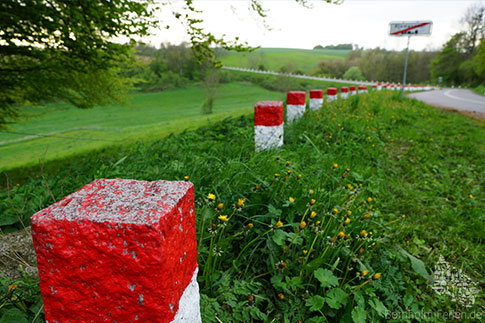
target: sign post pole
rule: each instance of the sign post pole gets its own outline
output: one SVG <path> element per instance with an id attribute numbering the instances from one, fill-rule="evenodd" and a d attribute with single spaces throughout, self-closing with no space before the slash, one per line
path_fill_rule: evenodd
<path id="1" fill-rule="evenodd" d="M 404 69 L 403 82 L 401 91 L 401 98 L 404 98 L 405 87 L 406 83 L 407 70 L 409 50 L 409 45 L 411 36 L 426 36 L 431 35 L 432 21 L 404 21 L 400 22 L 391 22 L 389 25 L 389 36 L 408 36 L 408 40 L 407 44 L 405 64 Z"/>
<path id="2" fill-rule="evenodd" d="M 403 100 L 404 96 L 406 82 L 407 68 L 408 62 L 409 46 L 411 35 L 409 35 L 408 38 L 406 54 L 404 70 L 403 80 L 402 89 L 401 97 Z"/>

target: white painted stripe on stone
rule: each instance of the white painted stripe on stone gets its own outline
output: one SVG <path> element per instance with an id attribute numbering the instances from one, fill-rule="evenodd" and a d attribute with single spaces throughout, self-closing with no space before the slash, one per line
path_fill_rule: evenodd
<path id="1" fill-rule="evenodd" d="M 341 92 L 340 97 L 342 99 L 347 99 L 348 97 L 348 92 Z"/>
<path id="2" fill-rule="evenodd" d="M 327 102 L 331 102 L 337 100 L 337 95 L 327 95 Z"/>
<path id="3" fill-rule="evenodd" d="M 323 98 L 310 98 L 309 104 L 309 108 L 312 110 L 316 110 L 320 109 L 323 104 Z"/>
<path id="4" fill-rule="evenodd" d="M 350 91 L 350 95 L 353 96 L 355 96 L 357 93 L 356 89 L 355 91 Z"/>
<path id="5" fill-rule="evenodd" d="M 255 150 L 257 151 L 280 147 L 283 145 L 284 123 L 280 125 L 274 126 L 269 126 L 255 125 Z"/>
<path id="6" fill-rule="evenodd" d="M 179 307 L 174 319 L 172 322 L 175 323 L 185 322 L 192 323 L 197 323 L 201 322 L 200 307 L 200 300 L 199 287 L 197 282 L 198 266 L 194 271 L 192 278 L 189 284 L 184 291 L 179 301 Z"/>
<path id="7" fill-rule="evenodd" d="M 287 119 L 288 123 L 290 123 L 294 121 L 299 119 L 304 114 L 305 110 L 305 105 L 287 105 Z"/>

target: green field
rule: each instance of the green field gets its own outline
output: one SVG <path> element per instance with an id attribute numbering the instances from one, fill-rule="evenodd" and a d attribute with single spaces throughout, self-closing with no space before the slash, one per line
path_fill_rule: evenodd
<path id="1" fill-rule="evenodd" d="M 251 85 L 239 83 L 231 83 L 221 85 L 215 102 L 214 115 L 201 115 L 201 106 L 204 99 L 204 94 L 200 87 L 194 85 L 185 89 L 172 90 L 155 93 L 135 94 L 127 105 L 119 104 L 85 110 L 78 109 L 67 104 L 59 103 L 49 104 L 42 108 L 25 108 L 24 112 L 28 118 L 21 119 L 19 123 L 12 125 L 12 131 L 20 134 L 0 132 L 0 171 L 23 166 L 36 165 L 40 159 L 52 160 L 104 147 L 160 138 L 185 129 L 192 129 L 216 120 L 220 120 L 229 116 L 236 116 L 249 113 L 257 101 L 266 100 L 283 100 L 284 94 L 267 90 Z"/>
<path id="2" fill-rule="evenodd" d="M 317 65 L 321 61 L 335 59 L 344 59 L 350 51 L 346 50 L 333 50 L 329 49 L 317 50 L 295 49 L 279 48 L 262 48 L 250 53 L 246 53 L 230 52 L 223 54 L 220 58 L 223 64 L 227 66 L 250 68 L 258 68 L 259 65 L 263 65 L 266 70 L 277 71 L 286 66 L 295 70 L 299 70 L 306 74 L 311 72 Z"/>

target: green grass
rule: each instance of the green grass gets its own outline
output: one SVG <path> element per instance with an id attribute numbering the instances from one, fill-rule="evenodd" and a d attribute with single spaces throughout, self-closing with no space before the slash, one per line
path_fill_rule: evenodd
<path id="1" fill-rule="evenodd" d="M 431 288 L 429 278 L 440 256 L 477 282 L 481 282 L 485 273 L 484 220 L 485 124 L 453 112 L 442 111 L 408 99 L 401 101 L 396 93 L 371 93 L 324 106 L 320 111 L 307 113 L 300 121 L 285 127 L 285 145 L 279 150 L 254 153 L 253 118 L 244 116 L 150 142 L 127 146 L 122 149 L 85 155 L 46 165 L 45 182 L 36 171 L 8 192 L 0 192 L 0 212 L 4 230 L 19 228 L 18 217 L 26 221 L 36 211 L 53 203 L 50 194 L 57 200 L 96 178 L 132 178 L 142 180 L 182 180 L 188 175 L 195 188 L 199 273 L 203 322 L 275 321 L 280 322 L 384 322 L 389 313 L 404 314 L 398 322 L 444 322 L 443 312 L 463 315 L 460 321 L 472 323 L 471 314 L 480 315 L 483 310 L 483 299 L 477 299 L 474 306 L 467 308 L 445 295 L 438 295 Z M 10 280 L 4 279 L 0 281 L 7 305 L 0 309 L 0 316 L 16 306 L 18 301 L 38 292 L 30 281 L 16 283 L 21 287 L 12 295 L 6 290 Z M 39 306 L 37 297 L 32 306 L 19 314 L 32 318 Z M 233 207 L 241 197 L 248 199 L 240 210 Z M 206 200 L 209 193 L 216 194 L 216 202 Z M 375 273 L 383 274 L 378 280 L 369 277 Z M 351 236 L 338 239 L 340 231 Z M 223 202 L 220 212 L 214 207 Z M 225 214 L 230 221 L 218 219 Z M 362 238 L 361 231 L 366 230 L 367 236 Z M 370 272 L 362 277 L 364 269 Z"/>
<path id="2" fill-rule="evenodd" d="M 481 95 L 485 96 L 485 85 L 481 85 L 472 89 L 472 90 L 476 93 L 480 95 Z"/>
<path id="3" fill-rule="evenodd" d="M 15 168 L 38 164 L 40 158 L 49 161 L 105 147 L 161 138 L 171 133 L 179 132 L 185 129 L 194 129 L 202 125 L 222 119 L 231 115 L 236 116 L 251 112 L 255 102 L 262 100 L 281 100 L 284 95 L 251 85 L 238 83 L 230 83 L 221 85 L 215 102 L 214 113 L 210 115 L 201 115 L 201 106 L 204 99 L 204 93 L 199 87 L 194 85 L 188 88 L 154 93 L 134 94 L 129 104 L 123 105 L 113 105 L 85 110 L 78 109 L 67 104 L 57 103 L 49 104 L 42 108 L 25 108 L 26 117 L 12 126 L 13 130 L 22 134 L 0 133 L 0 171 Z M 36 137 L 27 134 L 41 134 L 49 137 Z"/>
<path id="4" fill-rule="evenodd" d="M 310 73 L 317 65 L 320 61 L 336 59 L 344 59 L 350 51 L 346 50 L 332 50 L 328 49 L 320 50 L 290 49 L 284 48 L 262 48 L 250 53 L 246 53 L 230 52 L 223 55 L 220 58 L 223 64 L 227 66 L 250 68 L 258 68 L 259 65 L 263 65 L 266 70 L 278 71 L 285 66 L 291 67 L 294 71 L 299 70 L 306 74 Z"/>

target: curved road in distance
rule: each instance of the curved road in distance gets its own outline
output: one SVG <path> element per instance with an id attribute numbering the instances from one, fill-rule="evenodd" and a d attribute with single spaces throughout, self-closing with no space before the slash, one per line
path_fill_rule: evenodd
<path id="1" fill-rule="evenodd" d="M 448 108 L 466 112 L 473 112 L 485 116 L 485 96 L 478 95 L 470 90 L 445 88 L 445 89 L 408 94 L 407 97 L 416 99 L 437 107 Z"/>

